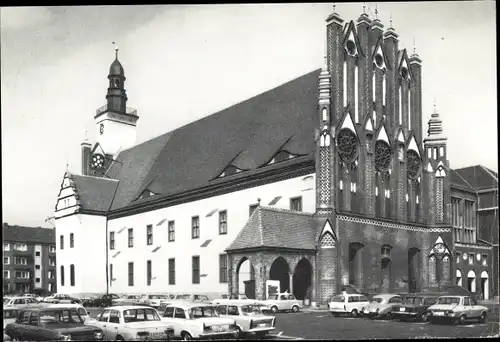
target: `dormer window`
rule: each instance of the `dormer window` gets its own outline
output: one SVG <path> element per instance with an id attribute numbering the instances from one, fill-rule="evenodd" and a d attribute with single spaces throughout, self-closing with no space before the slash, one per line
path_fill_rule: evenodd
<path id="1" fill-rule="evenodd" d="M 240 169 L 233 165 L 229 165 L 221 174 L 218 178 L 223 177 L 235 174 L 244 171 Z"/>
<path id="2" fill-rule="evenodd" d="M 269 165 L 276 163 L 283 162 L 290 159 L 297 157 L 297 155 L 290 153 L 284 150 L 281 150 L 274 156 L 268 164 Z"/>
<path id="3" fill-rule="evenodd" d="M 139 199 L 147 198 L 153 196 L 157 195 L 157 194 L 147 189 L 142 192 L 142 193 L 139 197 Z"/>

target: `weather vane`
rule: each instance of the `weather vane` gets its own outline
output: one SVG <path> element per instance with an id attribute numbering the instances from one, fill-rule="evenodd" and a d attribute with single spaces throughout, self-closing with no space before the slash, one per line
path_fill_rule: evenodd
<path id="1" fill-rule="evenodd" d="M 113 40 L 112 44 L 115 45 L 115 58 L 118 59 L 118 53 L 119 49 L 115 42 Z"/>

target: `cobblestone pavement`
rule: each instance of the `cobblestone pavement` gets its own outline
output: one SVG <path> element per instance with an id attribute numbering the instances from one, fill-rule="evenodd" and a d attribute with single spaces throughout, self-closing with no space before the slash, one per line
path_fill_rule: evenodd
<path id="1" fill-rule="evenodd" d="M 448 337 L 449 338 L 465 338 L 499 336 L 499 307 L 492 307 L 486 323 L 471 322 L 465 325 L 436 324 L 412 322 L 401 322 L 389 320 L 373 320 L 366 318 L 334 317 L 326 310 L 310 311 L 301 311 L 297 313 L 277 313 L 277 319 L 276 330 L 274 334 L 274 339 L 284 340 L 293 339 L 345 339 L 349 340 L 364 339 L 403 339 Z M 92 318 L 99 312 L 100 308 L 87 308 Z"/>

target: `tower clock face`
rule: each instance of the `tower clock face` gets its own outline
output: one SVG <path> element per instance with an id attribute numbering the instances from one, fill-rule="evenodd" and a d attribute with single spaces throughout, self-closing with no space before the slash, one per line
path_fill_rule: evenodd
<path id="1" fill-rule="evenodd" d="M 99 131 L 101 135 L 104 133 L 104 125 L 102 122 L 99 127 Z"/>

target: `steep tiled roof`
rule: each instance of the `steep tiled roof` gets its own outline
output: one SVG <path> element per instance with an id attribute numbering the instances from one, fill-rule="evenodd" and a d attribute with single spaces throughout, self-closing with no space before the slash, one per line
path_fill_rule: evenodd
<path id="1" fill-rule="evenodd" d="M 498 188 L 498 174 L 481 165 L 472 166 L 458 169 L 454 170 L 468 183 L 474 188 L 478 190 L 493 188 Z"/>
<path id="2" fill-rule="evenodd" d="M 476 191 L 456 170 L 450 169 L 450 182 L 451 184 L 468 191 L 473 192 L 475 193 Z"/>
<path id="3" fill-rule="evenodd" d="M 110 168 L 107 175 L 120 181 L 112 208 L 117 209 L 133 204 L 146 188 L 159 195 L 139 200 L 144 202 L 161 197 L 165 197 L 223 182 L 227 180 L 267 171 L 269 169 L 300 162 L 314 157 L 314 128 L 318 97 L 318 79 L 320 70 L 316 70 L 271 90 L 197 121 L 188 124 L 171 132 L 119 153 L 117 160 Z M 304 156 L 271 166 L 261 167 L 286 143 L 286 150 L 294 154 Z M 234 175 L 214 180 L 230 163 L 241 169 L 248 170 Z"/>
<path id="4" fill-rule="evenodd" d="M 50 228 L 32 227 L 27 227 L 14 225 L 14 226 L 3 223 L 3 238 L 4 242 L 16 242 L 30 244 L 55 244 L 55 230 Z"/>
<path id="5" fill-rule="evenodd" d="M 274 247 L 300 249 L 315 250 L 315 237 L 314 222 L 312 214 L 259 206 L 253 213 L 243 228 L 227 250 L 235 250 L 262 247 Z"/>
<path id="6" fill-rule="evenodd" d="M 91 176 L 71 175 L 71 178 L 74 182 L 81 207 L 86 210 L 105 212 L 108 210 L 117 185 L 117 181 L 106 178 L 100 178 Z"/>

